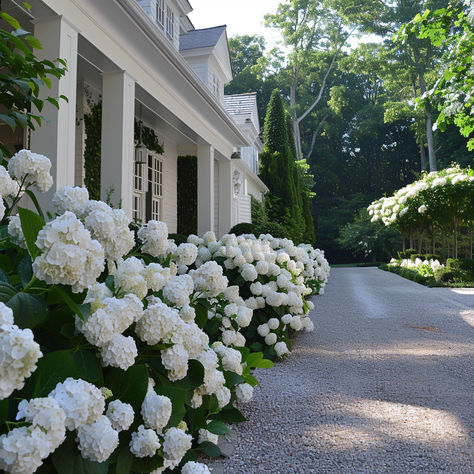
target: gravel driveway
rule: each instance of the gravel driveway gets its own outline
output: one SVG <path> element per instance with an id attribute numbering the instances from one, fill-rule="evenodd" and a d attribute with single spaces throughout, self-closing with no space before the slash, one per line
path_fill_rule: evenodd
<path id="1" fill-rule="evenodd" d="M 283 362 L 268 370 L 261 370 L 256 374 L 261 384 L 250 404 L 242 407 L 249 421 L 236 426 L 235 438 L 229 441 L 234 448 L 231 457 L 212 463 L 213 473 L 393 473 L 474 473 L 474 290 L 429 289 L 390 273 L 373 268 L 334 268 L 325 295 L 313 298 L 316 307 L 312 316 L 315 326 L 315 332 L 298 335 L 292 354 Z"/>

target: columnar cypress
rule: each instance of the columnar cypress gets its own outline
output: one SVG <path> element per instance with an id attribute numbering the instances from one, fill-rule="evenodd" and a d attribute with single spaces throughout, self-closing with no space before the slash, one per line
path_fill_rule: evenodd
<path id="1" fill-rule="evenodd" d="M 261 156 L 261 165 L 260 176 L 270 190 L 265 202 L 270 220 L 276 221 L 284 225 L 290 237 L 297 242 L 301 241 L 302 231 L 302 220 L 301 211 L 298 206 L 297 195 L 295 187 L 293 164 L 288 138 L 284 106 L 279 92 L 275 89 L 272 94 L 267 109 L 264 130 L 265 149 Z"/>

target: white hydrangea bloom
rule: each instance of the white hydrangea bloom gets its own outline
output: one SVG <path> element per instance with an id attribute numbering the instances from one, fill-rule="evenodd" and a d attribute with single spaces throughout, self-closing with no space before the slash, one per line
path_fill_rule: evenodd
<path id="1" fill-rule="evenodd" d="M 229 329 L 230 330 L 226 330 L 222 331 L 221 337 L 223 344 L 227 346 L 232 345 L 234 344 L 236 336 L 236 331 Z"/>
<path id="2" fill-rule="evenodd" d="M 222 355 L 222 364 L 224 369 L 228 371 L 232 371 L 238 373 L 240 376 L 242 373 L 242 356 L 240 352 L 234 349 L 227 347 Z"/>
<path id="3" fill-rule="evenodd" d="M 280 321 L 276 318 L 270 318 L 267 323 L 270 330 L 274 330 L 278 329 L 279 325 L 280 325 Z"/>
<path id="4" fill-rule="evenodd" d="M 270 346 L 271 345 L 275 344 L 277 341 L 277 335 L 274 333 L 270 333 L 265 336 L 265 343 Z"/>
<path id="5" fill-rule="evenodd" d="M 126 370 L 134 364 L 138 353 L 135 341 L 131 336 L 126 337 L 121 334 L 114 334 L 111 340 L 106 343 L 102 346 L 101 354 L 102 364 L 105 366 L 109 366 L 119 368 Z"/>
<path id="6" fill-rule="evenodd" d="M 21 182 L 25 177 L 27 183 L 31 184 L 33 188 L 40 192 L 47 192 L 53 184 L 53 179 L 50 173 L 51 165 L 51 161 L 46 157 L 42 155 L 34 153 L 28 150 L 22 150 L 18 152 L 9 160 L 8 167 L 9 174 L 18 181 Z"/>
<path id="7" fill-rule="evenodd" d="M 111 422 L 113 428 L 118 432 L 128 430 L 132 424 L 134 420 L 134 411 L 132 406 L 119 400 L 114 400 L 108 404 L 106 415 Z"/>
<path id="8" fill-rule="evenodd" d="M 189 275 L 180 275 L 172 278 L 168 281 L 163 289 L 163 294 L 164 298 L 170 302 L 182 307 L 190 304 L 190 296 L 194 289 L 194 285 L 192 277 Z"/>
<path id="9" fill-rule="evenodd" d="M 170 307 L 163 303 L 155 303 L 157 304 L 152 304 L 144 311 L 144 315 L 136 325 L 135 330 L 140 339 L 150 345 L 154 345 L 164 341 L 169 342 L 176 331 L 184 323 L 180 317 L 178 310 Z"/>
<path id="10" fill-rule="evenodd" d="M 6 398 L 15 390 L 23 388 L 25 380 L 36 370 L 36 365 L 38 360 L 42 355 L 40 347 L 34 340 L 33 334 L 30 329 L 21 329 L 17 326 L 12 324 L 13 320 L 11 309 L 0 303 L 0 318 L 2 322 L 0 326 L 0 399 Z"/>
<path id="11" fill-rule="evenodd" d="M 168 229 L 166 223 L 153 220 L 149 220 L 146 225 L 140 228 L 137 234 L 139 240 L 144 244 L 142 248 L 143 252 L 147 253 L 155 257 L 158 257 L 166 252 L 168 245 Z"/>
<path id="12" fill-rule="evenodd" d="M 70 211 L 79 216 L 83 214 L 85 208 L 89 200 L 89 194 L 87 188 L 78 187 L 64 186 L 57 190 L 52 198 L 52 202 L 57 214 L 62 214 L 68 211 Z"/>
<path id="13" fill-rule="evenodd" d="M 300 331 L 303 327 L 302 328 L 301 318 L 298 316 L 293 316 L 291 322 L 290 321 L 290 326 L 293 330 L 298 331 Z"/>
<path id="14" fill-rule="evenodd" d="M 187 243 L 182 243 L 177 247 L 176 254 L 178 258 L 180 264 L 188 266 L 194 263 L 198 255 L 198 249 L 195 244 Z"/>
<path id="15" fill-rule="evenodd" d="M 149 389 L 141 407 L 141 413 L 146 427 L 154 430 L 160 433 L 167 424 L 170 418 L 172 411 L 172 405 L 171 401 L 168 397 L 156 394 L 152 387 L 151 389 Z"/>
<path id="16" fill-rule="evenodd" d="M 33 262 L 33 272 L 37 278 L 49 284 L 60 284 L 71 285 L 73 292 L 80 292 L 94 283 L 103 271 L 104 267 L 104 255 L 102 247 L 96 240 L 92 240 L 89 232 L 76 217 L 73 213 L 67 212 L 44 226 L 38 234 L 36 244 L 42 252 Z"/>
<path id="17" fill-rule="evenodd" d="M 161 358 L 163 365 L 169 372 L 168 377 L 170 381 L 175 381 L 183 379 L 186 375 L 188 370 L 188 354 L 186 350 L 182 344 L 174 344 L 173 346 L 167 349 L 161 351 Z"/>
<path id="18" fill-rule="evenodd" d="M 130 450 L 133 455 L 139 458 L 148 457 L 154 456 L 156 452 L 161 446 L 158 436 L 155 431 L 151 429 L 147 429 L 142 425 L 140 425 L 137 432 L 132 433 L 130 444 Z"/>
<path id="19" fill-rule="evenodd" d="M 170 268 L 163 268 L 160 264 L 156 263 L 152 263 L 147 265 L 141 273 L 144 278 L 149 289 L 155 292 L 161 290 L 167 282 L 172 276 L 171 273 Z"/>
<path id="20" fill-rule="evenodd" d="M 49 443 L 49 451 L 52 452 L 65 441 L 66 429 L 65 424 L 66 416 L 64 411 L 60 406 L 58 402 L 49 396 L 48 398 L 38 398 L 28 401 L 23 399 L 18 406 L 18 412 L 16 418 L 18 420 L 24 419 L 32 424 L 31 427 L 35 431 L 37 427 L 43 433 L 47 435 L 47 439 Z"/>
<path id="21" fill-rule="evenodd" d="M 213 443 L 217 445 L 219 440 L 219 435 L 217 435 L 205 429 L 200 429 L 198 433 L 199 437 L 198 438 L 198 443 L 202 443 L 207 441 Z"/>
<path id="22" fill-rule="evenodd" d="M 8 434 L 0 435 L 0 469 L 13 474 L 29 474 L 34 472 L 41 466 L 42 462 L 50 453 L 50 443 L 46 434 L 40 429 L 32 429 L 29 427 L 21 427 L 11 430 Z"/>
<path id="23" fill-rule="evenodd" d="M 269 334 L 270 330 L 270 329 L 267 323 L 265 323 L 263 324 L 258 326 L 257 329 L 258 334 L 262 337 L 266 337 Z"/>
<path id="24" fill-rule="evenodd" d="M 275 344 L 274 348 L 278 356 L 280 357 L 285 354 L 288 353 L 288 348 L 284 341 L 280 341 Z"/>
<path id="25" fill-rule="evenodd" d="M 183 332 L 182 343 L 187 352 L 190 359 L 194 359 L 208 346 L 209 342 L 209 338 L 207 334 L 199 328 L 196 323 L 192 322 L 190 323 L 186 323 L 183 327 Z"/>
<path id="26" fill-rule="evenodd" d="M 254 265 L 247 263 L 246 263 L 242 266 L 241 271 L 241 275 L 244 280 L 249 281 L 254 281 L 256 280 L 258 276 L 257 271 Z"/>
<path id="27" fill-rule="evenodd" d="M 209 261 L 202 265 L 196 270 L 192 270 L 190 274 L 194 282 L 194 286 L 195 290 L 201 292 L 208 297 L 215 297 L 224 291 L 228 285 L 228 279 L 223 275 L 223 268 L 214 261 Z"/>
<path id="28" fill-rule="evenodd" d="M 284 314 L 286 315 L 282 316 L 281 321 L 282 319 L 283 324 L 288 324 L 290 323 L 292 319 L 292 315 L 290 314 Z"/>
<path id="29" fill-rule="evenodd" d="M 82 457 L 99 463 L 106 461 L 117 447 L 119 443 L 119 439 L 118 432 L 112 428 L 111 420 L 102 414 L 97 420 L 89 424 L 81 425 L 77 431 L 77 435 L 78 447 L 81 452 Z"/>
<path id="30" fill-rule="evenodd" d="M 195 310 L 192 306 L 186 305 L 179 310 L 180 317 L 186 322 L 193 322 L 196 316 Z"/>
<path id="31" fill-rule="evenodd" d="M 23 232 L 21 225 L 20 217 L 17 215 L 9 217 L 8 232 L 11 238 L 14 243 L 22 248 L 26 249 L 27 247 Z"/>
<path id="32" fill-rule="evenodd" d="M 69 430 L 73 430 L 85 424 L 90 424 L 99 419 L 104 410 L 105 402 L 104 398 L 100 390 L 92 384 L 80 379 L 67 378 L 64 382 L 58 383 L 54 390 L 48 395 L 57 401 L 66 414 L 66 426 Z"/>
<path id="33" fill-rule="evenodd" d="M 236 303 L 241 300 L 239 293 L 239 287 L 235 285 L 234 286 L 230 286 L 225 289 L 224 291 L 224 295 L 227 300 L 231 303 Z"/>
<path id="34" fill-rule="evenodd" d="M 236 387 L 236 395 L 238 400 L 244 403 L 247 403 L 252 399 L 253 395 L 253 387 L 250 385 L 246 383 L 242 384 L 238 384 Z"/>
<path id="35" fill-rule="evenodd" d="M 100 201 L 89 201 L 84 210 L 84 220 L 85 226 L 91 233 L 93 237 L 98 240 L 104 249 L 105 257 L 114 261 L 119 259 L 128 253 L 133 247 L 135 243 L 134 234 L 129 228 L 130 220 L 122 209 L 113 209 L 105 203 Z"/>
<path id="36" fill-rule="evenodd" d="M 19 186 L 16 181 L 12 179 L 6 168 L 0 165 L 0 196 L 16 196 L 19 191 Z"/>
<path id="37" fill-rule="evenodd" d="M 79 321 L 79 327 L 88 341 L 92 344 L 101 347 L 112 339 L 117 334 L 121 334 L 132 324 L 140 319 L 143 314 L 141 301 L 133 294 L 128 294 L 120 299 L 113 297 L 104 299 L 102 303 L 103 308 L 100 308 L 89 317 L 85 324 Z"/>
<path id="38" fill-rule="evenodd" d="M 135 257 L 132 257 L 125 260 L 122 259 L 118 261 L 117 269 L 114 275 L 115 286 L 127 293 L 132 293 L 136 295 L 142 300 L 148 293 L 148 285 L 144 276 L 145 266 L 142 260 Z"/>
<path id="39" fill-rule="evenodd" d="M 104 308 L 105 306 L 104 300 L 113 296 L 112 292 L 105 283 L 100 283 L 96 282 L 88 288 L 86 296 L 84 300 L 84 304 L 89 303 L 91 304 L 91 313 L 93 313 L 99 309 Z"/>
<path id="40" fill-rule="evenodd" d="M 166 432 L 164 436 L 163 448 L 164 458 L 175 461 L 181 460 L 188 450 L 191 449 L 192 436 L 186 433 L 182 430 L 178 428 L 172 427 Z"/>
<path id="41" fill-rule="evenodd" d="M 231 398 L 231 394 L 230 390 L 226 387 L 222 385 L 215 393 L 216 396 L 218 401 L 219 408 L 223 408 L 229 404 Z"/>
<path id="42" fill-rule="evenodd" d="M 183 467 L 181 471 L 182 474 L 210 474 L 210 470 L 209 469 L 205 464 L 192 461 L 188 461 Z"/>

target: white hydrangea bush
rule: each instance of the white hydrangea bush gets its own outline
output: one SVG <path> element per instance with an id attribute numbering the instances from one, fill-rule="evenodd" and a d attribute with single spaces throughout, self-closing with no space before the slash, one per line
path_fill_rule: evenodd
<path id="1" fill-rule="evenodd" d="M 254 368 L 274 365 L 268 358 L 282 357 L 290 351 L 289 331 L 312 330 L 310 295 L 323 290 L 330 272 L 322 252 L 309 246 L 294 246 L 290 240 L 265 237 L 227 235 L 218 240 L 212 231 L 178 245 L 169 238 L 166 223 L 155 221 L 136 227 L 121 209 L 113 209 L 104 202 L 91 200 L 84 188 L 64 187 L 56 192 L 51 203 L 57 215 L 48 215 L 47 221 L 38 207 L 37 212 L 21 207 L 24 191 L 47 191 L 52 185 L 48 158 L 23 150 L 11 159 L 7 169 L 0 166 L 0 206 L 6 238 L 0 244 L 0 253 L 9 259 L 0 288 L 0 413 L 16 413 L 15 419 L 0 420 L 0 469 L 10 473 L 32 473 L 45 463 L 48 470 L 61 472 L 61 462 L 72 463 L 81 458 L 89 463 L 101 463 L 114 473 L 117 458 L 139 472 L 209 472 L 207 466 L 197 462 L 197 452 L 216 455 L 219 436 L 227 431 L 226 424 L 244 420 L 237 406 L 249 402 L 258 383 L 252 373 Z"/>

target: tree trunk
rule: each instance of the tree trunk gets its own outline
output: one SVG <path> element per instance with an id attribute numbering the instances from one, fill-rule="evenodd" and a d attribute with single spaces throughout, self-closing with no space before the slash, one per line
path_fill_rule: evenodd
<path id="1" fill-rule="evenodd" d="M 433 225 L 432 232 L 432 236 L 431 234 L 432 240 L 432 253 L 435 254 L 436 254 L 436 248 L 435 231 L 434 227 Z"/>
<path id="2" fill-rule="evenodd" d="M 420 254 L 422 253 L 423 239 L 423 227 L 424 226 L 420 225 L 418 235 L 418 253 Z"/>
<path id="3" fill-rule="evenodd" d="M 402 249 L 404 253 L 406 250 L 406 240 L 404 234 L 402 237 Z"/>
<path id="4" fill-rule="evenodd" d="M 454 228 L 454 240 L 453 255 L 456 260 L 458 257 L 458 238 L 457 234 L 458 226 L 458 222 L 457 217 L 455 217 L 453 218 Z"/>
<path id="5" fill-rule="evenodd" d="M 413 241 L 413 232 L 412 228 L 410 228 L 409 233 L 409 239 L 410 249 L 413 249 L 414 246 Z"/>
<path id="6" fill-rule="evenodd" d="M 424 172 L 426 169 L 426 161 L 425 150 L 423 142 L 423 141 L 421 138 L 419 149 L 420 147 L 420 168 L 421 172 Z"/>
<path id="7" fill-rule="evenodd" d="M 437 171 L 437 166 L 436 155 L 434 145 L 434 136 L 432 128 L 432 117 L 431 112 L 428 105 L 425 109 L 426 117 L 426 130 L 427 138 L 428 156 L 429 162 L 430 172 Z M 422 97 L 426 91 L 426 85 L 423 71 L 419 71 L 420 93 Z"/>

